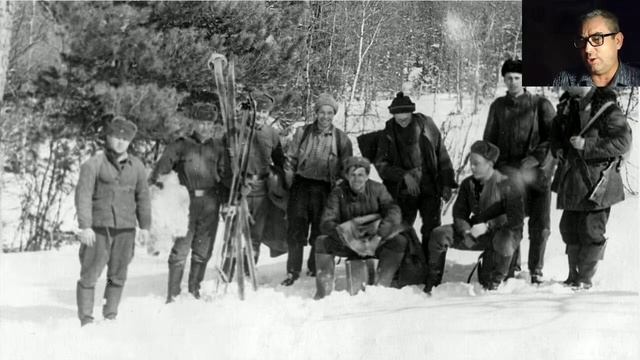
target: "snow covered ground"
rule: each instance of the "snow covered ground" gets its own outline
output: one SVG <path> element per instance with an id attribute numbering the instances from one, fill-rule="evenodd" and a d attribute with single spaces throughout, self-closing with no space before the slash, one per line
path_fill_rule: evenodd
<path id="1" fill-rule="evenodd" d="M 75 284 L 79 276 L 78 246 L 71 246 L 48 252 L 0 254 L 0 359 L 374 359 L 597 359 L 640 359 L 640 265 L 640 247 L 635 225 L 640 217 L 640 197 L 633 196 L 612 208 L 608 231 L 609 243 L 605 257 L 595 278 L 595 286 L 591 291 L 574 292 L 560 285 L 567 275 L 564 246 L 558 233 L 559 211 L 552 210 L 552 233 L 546 252 L 545 274 L 548 281 L 539 287 L 529 285 L 526 270 L 495 292 L 487 293 L 475 282 L 465 283 L 479 253 L 452 250 L 448 254 L 444 282 L 429 298 L 417 287 L 406 287 L 400 290 L 372 287 L 353 297 L 346 294 L 343 264 L 338 265 L 337 291 L 322 301 L 313 301 L 314 278 L 302 277 L 292 288 L 278 285 L 285 275 L 286 257 L 268 258 L 266 248 L 258 265 L 259 291 L 247 290 L 247 300 L 240 301 L 233 283 L 226 292 L 216 291 L 215 273 L 210 267 L 203 285 L 204 300 L 195 300 L 185 293 L 173 304 L 165 305 L 169 236 L 158 238 L 159 256 L 151 256 L 142 245 L 136 249 L 117 321 L 101 321 L 81 329 L 76 317 Z M 186 204 L 174 180 L 167 180 L 164 192 L 155 197 L 154 219 L 158 234 L 180 235 L 176 228 L 184 227 Z M 418 110 L 433 115 L 437 121 L 445 118 L 449 107 L 443 100 L 436 111 L 429 111 L 428 98 L 418 102 Z M 96 289 L 95 317 L 101 319 L 100 295 L 105 283 L 104 274 Z M 473 122 L 471 133 L 474 140 L 485 122 Z M 635 148 L 630 160 L 637 167 L 640 156 Z M 522 254 L 528 253 L 527 239 L 522 241 Z M 486 119 L 487 106 L 475 118 Z M 632 182 L 638 191 L 636 176 Z M 451 221 L 448 214 L 442 222 Z"/>

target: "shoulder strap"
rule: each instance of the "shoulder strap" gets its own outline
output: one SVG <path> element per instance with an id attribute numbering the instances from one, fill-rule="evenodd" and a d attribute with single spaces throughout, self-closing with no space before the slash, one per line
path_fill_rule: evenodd
<path id="1" fill-rule="evenodd" d="M 602 106 L 598 111 L 588 122 L 580 132 L 577 136 L 582 136 L 594 123 L 598 118 L 606 109 L 615 104 L 613 101 L 609 101 L 602 105 Z"/>

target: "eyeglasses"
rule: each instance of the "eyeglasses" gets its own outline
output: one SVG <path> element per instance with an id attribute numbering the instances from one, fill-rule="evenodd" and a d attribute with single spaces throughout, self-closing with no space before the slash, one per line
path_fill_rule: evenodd
<path id="1" fill-rule="evenodd" d="M 587 40 L 593 47 L 597 47 L 603 45 L 606 36 L 614 36 L 619 32 L 613 32 L 606 34 L 596 34 L 586 37 L 577 37 L 573 43 L 575 48 L 580 49 L 586 47 Z"/>

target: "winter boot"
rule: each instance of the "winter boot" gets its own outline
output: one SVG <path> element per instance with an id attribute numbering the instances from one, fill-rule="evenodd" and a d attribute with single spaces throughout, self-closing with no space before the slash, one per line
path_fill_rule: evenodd
<path id="1" fill-rule="evenodd" d="M 592 287 L 592 279 L 596 272 L 599 260 L 603 259 L 606 243 L 605 241 L 603 244 L 582 246 L 578 255 L 578 276 L 579 288 L 588 289 Z"/>
<path id="2" fill-rule="evenodd" d="M 484 287 L 488 290 L 493 290 L 497 289 L 500 284 L 506 279 L 509 271 L 509 267 L 513 256 L 504 256 L 498 253 L 499 252 L 494 252 L 493 255 L 493 269 L 492 269 L 489 281 Z"/>
<path id="3" fill-rule="evenodd" d="M 200 285 L 204 277 L 206 270 L 206 263 L 197 262 L 192 260 L 190 269 L 189 273 L 188 284 L 188 292 L 192 294 L 196 299 L 200 299 Z"/>
<path id="4" fill-rule="evenodd" d="M 299 273 L 295 272 L 291 272 L 287 273 L 287 278 L 282 281 L 281 284 L 283 286 L 291 286 L 299 277 Z"/>
<path id="5" fill-rule="evenodd" d="M 114 320 L 117 315 L 118 306 L 120 301 L 123 290 L 123 286 L 117 285 L 108 280 L 107 286 L 106 286 L 104 294 L 103 317 L 108 320 Z"/>
<path id="6" fill-rule="evenodd" d="M 355 295 L 359 292 L 365 290 L 366 285 L 368 282 L 368 271 L 365 259 L 352 259 L 345 262 L 347 290 L 351 296 Z"/>
<path id="7" fill-rule="evenodd" d="M 513 255 L 511 263 L 510 263 L 508 271 L 506 275 L 506 278 L 513 278 L 518 274 L 521 272 L 521 265 L 520 246 L 518 246 L 515 251 Z"/>
<path id="8" fill-rule="evenodd" d="M 180 265 L 169 265 L 168 286 L 168 292 L 167 296 L 166 303 L 172 303 L 176 297 L 180 294 L 181 290 L 181 283 L 184 270 L 184 267 Z"/>
<path id="9" fill-rule="evenodd" d="M 432 248 L 430 254 L 431 259 L 429 259 L 428 270 L 427 278 L 425 283 L 425 287 L 423 290 L 425 293 L 430 294 L 433 287 L 437 286 L 441 283 L 443 275 L 446 257 L 446 251 L 439 254 L 434 253 Z"/>
<path id="10" fill-rule="evenodd" d="M 316 279 L 316 284 L 317 290 L 314 299 L 318 300 L 323 298 L 331 293 L 333 289 L 334 281 L 335 264 L 333 255 L 325 254 L 315 254 L 317 270 Z"/>
<path id="11" fill-rule="evenodd" d="M 580 245 L 566 245 L 566 252 L 568 259 L 569 273 L 567 279 L 562 283 L 568 286 L 578 286 L 578 256 L 580 249 Z"/>
<path id="12" fill-rule="evenodd" d="M 78 316 L 80 320 L 82 327 L 93 322 L 94 293 L 94 288 L 85 288 L 78 281 L 76 291 L 76 297 L 78 309 Z"/>

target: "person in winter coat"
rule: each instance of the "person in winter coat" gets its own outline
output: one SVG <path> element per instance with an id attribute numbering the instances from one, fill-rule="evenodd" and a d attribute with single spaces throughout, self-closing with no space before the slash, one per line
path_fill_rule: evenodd
<path id="1" fill-rule="evenodd" d="M 103 317 L 112 320 L 116 318 L 120 301 L 127 276 L 128 266 L 134 255 L 136 225 L 140 228 L 139 235 L 145 244 L 149 239 L 149 230 L 151 222 L 150 198 L 145 169 L 141 161 L 136 157 L 128 154 L 127 150 L 137 131 L 136 125 L 122 117 L 115 117 L 106 127 L 106 149 L 96 154 L 82 164 L 75 195 L 75 202 L 79 227 L 81 273 L 76 289 L 78 316 L 82 326 L 93 322 L 94 293 L 97 280 L 106 265 L 107 268 L 107 282 L 104 294 Z"/>
<path id="2" fill-rule="evenodd" d="M 460 186 L 458 196 L 453 207 L 453 224 L 438 227 L 433 230 L 429 243 L 429 271 L 425 292 L 430 293 L 433 287 L 441 283 L 445 263 L 446 253 L 449 247 L 462 250 L 483 250 L 487 277 L 480 276 L 480 281 L 486 289 L 495 290 L 507 276 L 512 257 L 522 237 L 524 213 L 523 197 L 519 187 L 508 177 L 493 167 L 498 160 L 500 152 L 495 145 L 485 141 L 476 141 L 470 148 L 470 164 L 472 175 L 464 179 Z"/>
<path id="3" fill-rule="evenodd" d="M 220 204 L 226 200 L 225 196 L 226 192 L 220 182 L 226 170 L 224 147 L 220 139 L 212 139 L 214 124 L 213 119 L 205 120 L 192 120 L 192 129 L 191 134 L 178 138 L 167 146 L 149 177 L 149 183 L 163 187 L 158 181 L 159 176 L 166 174 L 173 170 L 177 173 L 181 185 L 186 187 L 190 197 L 188 219 L 188 230 L 186 236 L 176 238 L 170 253 L 168 261 L 169 272 L 166 303 L 172 302 L 181 292 L 181 283 L 187 257 L 191 250 L 191 258 L 188 282 L 188 291 L 196 298 L 200 297 L 200 286 L 205 274 L 207 264 L 211 256 L 219 221 L 219 214 Z"/>
<path id="4" fill-rule="evenodd" d="M 278 221 L 278 223 L 272 223 L 268 226 L 285 226 L 284 216 L 280 219 L 270 218 L 270 213 L 276 210 L 268 195 L 268 183 L 269 177 L 273 172 L 282 173 L 285 157 L 278 132 L 268 123 L 269 113 L 273 106 L 274 100 L 268 93 L 257 91 L 252 94 L 256 102 L 256 121 L 254 127 L 254 133 L 247 159 L 246 177 L 244 183 L 248 192 L 246 197 L 252 221 L 250 233 L 254 258 L 254 262 L 258 261 L 260 245 L 263 241 L 274 240 L 266 238 L 267 228 L 267 221 Z M 282 249 L 285 242 L 282 238 Z"/>
<path id="5" fill-rule="evenodd" d="M 287 208 L 288 226 L 287 240 L 288 246 L 287 277 L 281 284 L 289 287 L 299 278 L 303 259 L 303 247 L 308 243 L 312 246 L 307 264 L 309 276 L 315 276 L 316 271 L 315 260 L 315 239 L 320 233 L 320 221 L 323 209 L 331 189 L 341 178 L 343 161 L 353 154 L 352 143 L 345 133 L 337 128 L 332 123 L 333 119 L 338 110 L 338 104 L 331 95 L 324 93 L 318 96 L 315 105 L 316 120 L 312 123 L 297 129 L 287 150 L 286 155 L 285 171 L 290 187 L 289 199 Z"/>
<path id="6" fill-rule="evenodd" d="M 441 199 L 448 201 L 452 195 L 452 189 L 457 187 L 452 164 L 439 130 L 431 118 L 415 111 L 415 104 L 400 91 L 389 106 L 389 110 L 393 117 L 386 122 L 384 129 L 379 137 L 374 164 L 384 184 L 401 208 L 403 219 L 408 225 L 412 226 L 419 212 L 423 224 L 421 230 L 423 251 L 428 259 L 428 241 L 432 230 L 441 224 Z"/>
<path id="7" fill-rule="evenodd" d="M 613 90 L 604 88 L 572 88 L 562 96 L 557 117 L 553 120 L 552 143 L 552 150 L 555 156 L 561 160 L 555 175 L 553 188 L 557 193 L 557 208 L 564 210 L 560 222 L 560 231 L 566 246 L 569 268 L 569 275 L 565 283 L 570 286 L 587 289 L 591 287 L 598 263 L 603 258 L 607 241 L 605 234 L 611 206 L 622 201 L 624 197 L 624 189 L 619 169 L 623 154 L 630 150 L 632 139 L 631 131 L 625 116 L 616 103 L 616 95 Z"/>
<path id="8" fill-rule="evenodd" d="M 368 179 L 371 163 L 366 158 L 358 157 L 351 157 L 346 159 L 344 165 L 347 181 L 337 185 L 330 194 L 323 212 L 320 226 L 322 234 L 316 240 L 316 259 L 317 273 L 316 280 L 317 290 L 315 298 L 319 299 L 330 294 L 333 288 L 335 263 L 334 256 L 340 256 L 354 259 L 361 258 L 361 254 L 357 253 L 342 241 L 338 231 L 339 224 L 352 220 L 359 224 L 358 219 L 368 215 L 380 215 L 381 221 L 372 227 L 367 226 L 367 235 L 373 235 L 372 243 L 375 248 L 375 255 L 379 260 L 377 272 L 377 284 L 389 287 L 402 261 L 407 245 L 407 238 L 397 231 L 402 221 L 400 208 L 395 202 L 383 184 Z"/>
<path id="9" fill-rule="evenodd" d="M 506 95 L 498 98 L 491 104 L 484 132 L 483 139 L 498 146 L 501 153 L 494 167 L 506 175 L 514 177 L 524 189 L 525 199 L 525 210 L 528 216 L 529 245 L 528 266 L 532 283 L 537 284 L 542 282 L 545 249 L 550 232 L 550 187 L 552 173 L 555 163 L 549 149 L 551 123 L 556 111 L 551 103 L 544 97 L 530 94 L 522 86 L 522 64 L 520 60 L 506 60 L 502 67 L 501 72 L 508 90 Z M 519 270 L 520 254 L 518 249 L 515 258 L 517 265 L 515 270 Z"/>

